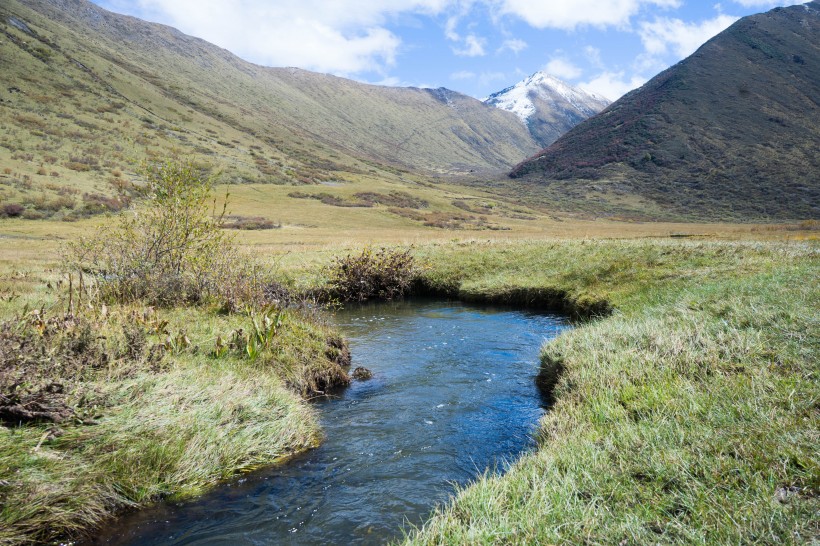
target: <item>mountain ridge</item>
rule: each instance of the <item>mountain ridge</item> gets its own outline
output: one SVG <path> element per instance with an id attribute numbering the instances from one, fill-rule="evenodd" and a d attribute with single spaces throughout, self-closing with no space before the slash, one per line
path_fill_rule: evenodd
<path id="1" fill-rule="evenodd" d="M 281 182 L 312 177 L 293 174 L 315 170 L 321 179 L 336 169 L 404 169 L 434 176 L 502 172 L 539 148 L 515 117 L 457 92 L 449 91 L 451 105 L 444 104 L 425 89 L 381 87 L 294 68 L 271 68 L 250 64 L 222 48 L 169 27 L 109 12 L 85 0 L 9 0 L 0 7 L 0 29 L 9 39 L 0 44 L 6 63 L 1 77 L 4 88 L 17 88 L 21 92 L 5 94 L 0 120 L 26 134 L 24 140 L 56 137 L 63 115 L 107 130 L 107 138 L 137 139 L 146 131 L 135 129 L 135 123 L 155 131 L 150 140 L 161 149 L 179 148 L 208 161 L 221 160 L 236 177 L 260 181 L 270 177 Z M 276 175 L 256 173 L 258 157 L 247 157 L 252 145 L 262 149 L 276 165 L 266 169 Z M 12 152 L 21 152 L 27 146 L 12 145 Z M 38 120 L 19 121 L 20 116 L 36 116 Z M 108 112 L 101 112 L 118 103 L 125 105 Z M 12 24 L 12 20 L 22 23 L 28 32 Z M 25 153 L 38 154 L 36 145 Z M 103 142 L 87 148 L 106 148 Z"/>
<path id="2" fill-rule="evenodd" d="M 569 191 L 597 198 L 635 196 L 684 218 L 739 219 L 795 219 L 820 217 L 820 188 L 818 184 L 820 137 L 820 34 L 820 2 L 815 1 L 743 18 L 704 44 L 693 55 L 657 75 L 638 90 L 631 91 L 601 113 L 576 126 L 550 146 L 516 166 L 509 176 L 538 187 L 548 195 Z"/>
<path id="3" fill-rule="evenodd" d="M 513 85 L 492 94 L 481 101 L 516 114 L 527 127 L 535 140 L 542 146 L 547 146 L 580 122 L 598 113 L 607 107 L 612 102 L 599 95 L 571 85 L 545 72 L 538 71 Z"/>

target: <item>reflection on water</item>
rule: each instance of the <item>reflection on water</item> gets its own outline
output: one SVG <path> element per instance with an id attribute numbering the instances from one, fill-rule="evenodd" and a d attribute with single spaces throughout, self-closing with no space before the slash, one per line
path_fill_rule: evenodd
<path id="1" fill-rule="evenodd" d="M 372 369 L 373 379 L 357 382 L 333 399 L 319 401 L 326 438 L 323 445 L 277 468 L 245 475 L 199 499 L 179 506 L 166 504 L 126 516 L 94 544 L 164 545 L 169 544 L 379 544 L 401 536 L 402 525 L 421 523 L 437 503 L 447 500 L 455 483 L 464 484 L 488 468 L 499 468 L 532 445 L 531 434 L 544 410 L 534 382 L 540 345 L 567 326 L 561 317 L 519 311 L 437 302 L 405 302 L 397 304 L 366 305 L 338 312 L 333 320 L 350 340 L 354 365 Z"/>

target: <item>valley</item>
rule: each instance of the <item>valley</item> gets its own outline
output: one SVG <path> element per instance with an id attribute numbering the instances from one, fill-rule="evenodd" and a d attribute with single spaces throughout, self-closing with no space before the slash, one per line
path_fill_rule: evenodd
<path id="1" fill-rule="evenodd" d="M 181 528 L 205 533 L 214 514 L 247 542 L 278 543 L 306 521 L 289 482 L 268 487 L 273 472 L 326 489 L 347 487 L 345 464 L 322 454 L 343 452 L 384 506 L 352 515 L 330 505 L 322 519 L 356 543 L 455 544 L 647 544 L 812 543 L 820 538 L 817 433 L 820 270 L 818 198 L 818 1 L 742 18 L 680 62 L 613 103 L 539 71 L 481 101 L 448 88 L 384 87 L 296 68 L 265 68 L 173 28 L 110 12 L 85 0 L 7 0 L 0 10 L 0 545 L 75 543 L 127 540 L 117 518 L 149 519 L 154 528 L 128 531 L 163 544 Z M 511 388 L 488 406 L 525 398 L 530 405 L 513 416 L 504 412 L 452 422 L 440 438 L 445 460 L 457 452 L 458 470 L 436 462 L 435 495 L 398 485 L 386 493 L 361 444 L 380 438 L 407 477 L 426 472 L 402 458 L 428 459 L 427 442 L 390 451 L 391 414 L 415 417 L 413 409 L 487 385 L 487 377 Z M 357 331 L 389 316 L 404 321 L 367 351 L 393 350 L 368 364 L 377 376 L 372 384 L 358 371 Z M 470 329 L 462 338 L 428 340 L 412 329 L 424 319 L 426 330 Z M 499 349 L 527 321 L 521 356 Z M 344 404 L 345 423 L 335 429 L 324 421 L 334 404 Z M 393 298 L 378 312 L 356 316 L 359 302 Z M 322 471 L 301 473 L 312 461 L 343 473 L 323 484 Z M 487 439 L 511 449 L 473 459 Z M 452 314 L 461 314 L 469 326 L 434 322 Z M 397 532 L 406 505 L 414 527 Z M 544 326 L 547 310 L 567 329 Z M 362 413 L 369 403 L 383 405 L 377 417 Z M 366 429 L 360 438 L 344 436 L 351 425 Z M 403 386 L 380 402 L 376 390 Z M 276 524 L 272 504 L 288 517 Z"/>

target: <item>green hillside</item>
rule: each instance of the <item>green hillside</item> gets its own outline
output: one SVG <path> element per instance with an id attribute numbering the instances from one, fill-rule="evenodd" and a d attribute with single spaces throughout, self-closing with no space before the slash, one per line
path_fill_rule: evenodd
<path id="1" fill-rule="evenodd" d="M 174 155 L 189 157 L 220 171 L 225 182 L 309 184 L 362 175 L 392 176 L 410 169 L 427 177 L 502 172 L 538 148 L 516 117 L 453 91 L 379 87 L 293 68 L 266 68 L 248 63 L 220 48 L 161 25 L 111 13 L 83 0 L 10 0 L 0 5 L 0 163 L 1 200 L 13 201 L 21 191 L 40 190 L 58 208 L 60 192 L 81 191 L 104 196 L 114 186 L 126 186 L 135 166 L 142 161 Z"/>

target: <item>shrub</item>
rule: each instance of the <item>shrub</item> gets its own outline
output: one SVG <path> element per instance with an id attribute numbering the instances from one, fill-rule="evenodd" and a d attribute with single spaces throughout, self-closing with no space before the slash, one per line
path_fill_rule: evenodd
<path id="1" fill-rule="evenodd" d="M 409 208 L 412 209 L 427 208 L 429 205 L 428 201 L 413 196 L 408 193 L 400 191 L 392 191 L 388 194 L 382 194 L 374 192 L 361 192 L 354 194 L 354 197 L 364 204 L 371 206 L 374 204 L 379 204 L 391 207 Z"/>
<path id="2" fill-rule="evenodd" d="M 235 216 L 230 217 L 230 221 L 224 223 L 223 227 L 227 229 L 246 230 L 263 230 L 280 228 L 282 224 L 274 223 L 273 221 L 263 217 L 254 217 Z"/>
<path id="3" fill-rule="evenodd" d="M 26 209 L 23 205 L 15 203 L 8 203 L 3 205 L 0 209 L 0 217 L 9 217 L 7 218 L 20 217 Z"/>
<path id="4" fill-rule="evenodd" d="M 121 195 L 117 197 L 111 197 L 96 193 L 85 193 L 82 198 L 83 202 L 83 209 L 86 214 L 96 214 L 108 212 L 117 212 L 128 206 L 131 198 L 126 195 Z"/>
<path id="5" fill-rule="evenodd" d="M 144 205 L 137 211 L 121 214 L 116 222 L 104 224 L 95 236 L 67 245 L 64 257 L 68 269 L 91 273 L 101 298 L 121 302 L 140 300 L 160 306 L 200 302 L 212 297 L 222 297 L 232 309 L 261 291 L 261 270 L 240 254 L 233 241 L 222 229 L 227 199 L 220 213 L 216 214 L 216 201 L 210 207 L 213 178 L 207 178 L 190 163 L 165 162 L 145 169 L 146 184 L 138 190 Z"/>
<path id="6" fill-rule="evenodd" d="M 331 295 L 343 301 L 363 301 L 373 298 L 392 300 L 401 298 L 408 292 L 416 272 L 415 261 L 410 249 L 402 250 L 394 250 L 386 248 L 374 249 L 366 246 L 359 255 L 350 254 L 336 259 L 330 267 L 328 284 Z"/>

